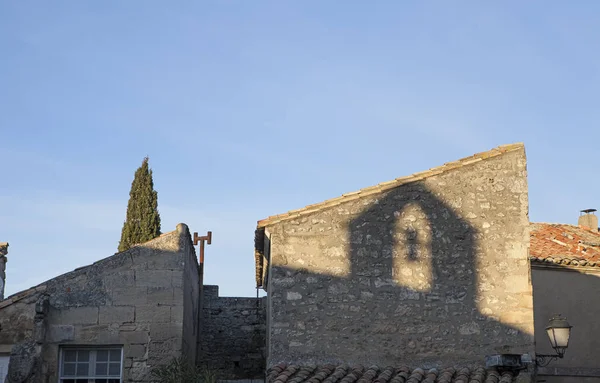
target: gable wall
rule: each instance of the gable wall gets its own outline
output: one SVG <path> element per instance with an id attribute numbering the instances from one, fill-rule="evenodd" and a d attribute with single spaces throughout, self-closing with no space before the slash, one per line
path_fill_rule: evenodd
<path id="1" fill-rule="evenodd" d="M 307 215 L 266 226 L 271 243 L 268 286 L 268 367 L 280 362 L 324 363 L 335 362 L 363 364 L 394 365 L 400 363 L 426 365 L 482 364 L 485 354 L 533 352 L 533 309 L 528 256 L 528 203 L 525 152 L 521 149 L 395 188 L 383 193 L 364 197 Z"/>
<path id="2" fill-rule="evenodd" d="M 32 318 L 36 311 L 34 298 L 21 305 L 17 303 L 0 310 L 0 318 L 6 312 L 22 310 L 21 314 L 27 324 L 18 332 L 12 331 L 12 338 L 6 341 L 19 341 L 26 339 L 40 346 L 39 367 L 35 378 L 50 383 L 57 381 L 59 346 L 68 345 L 122 345 L 124 354 L 123 362 L 125 382 L 150 382 L 150 368 L 169 361 L 173 357 L 181 356 L 183 352 L 195 354 L 194 325 L 185 322 L 197 320 L 198 313 L 190 307 L 186 308 L 186 301 L 198 301 L 197 288 L 193 289 L 194 273 L 197 277 L 197 263 L 188 230 L 185 225 L 179 225 L 178 230 L 82 269 L 61 276 L 47 282 L 45 291 L 38 295 L 38 319 Z M 192 337 L 191 342 L 183 342 L 183 335 Z M 195 264 L 195 272 L 186 272 L 186 268 L 193 268 Z M 19 359 L 19 355 L 13 355 L 10 361 Z M 43 309 L 45 298 L 47 307 Z"/>

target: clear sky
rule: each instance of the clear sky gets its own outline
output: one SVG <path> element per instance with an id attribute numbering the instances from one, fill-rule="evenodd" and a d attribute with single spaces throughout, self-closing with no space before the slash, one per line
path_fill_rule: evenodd
<path id="1" fill-rule="evenodd" d="M 214 231 L 214 243 L 207 248 L 205 282 L 220 285 L 222 295 L 254 296 L 253 241 L 257 220 L 512 142 L 525 141 L 528 158 L 531 221 L 576 223 L 579 209 L 600 208 L 597 163 L 600 79 L 600 2 L 594 1 L 259 1 L 18 1 L 0 1 L 0 241 L 10 242 L 7 270 L 7 295 L 116 253 L 134 171 L 149 154 L 165 233 L 175 229 L 177 222 L 187 222 L 192 232 Z"/>

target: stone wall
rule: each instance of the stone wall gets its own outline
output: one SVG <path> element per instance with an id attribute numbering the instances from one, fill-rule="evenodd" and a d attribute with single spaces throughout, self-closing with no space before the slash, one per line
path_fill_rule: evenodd
<path id="1" fill-rule="evenodd" d="M 38 350 L 39 369 L 34 375 L 46 382 L 57 382 L 59 346 L 68 345 L 86 346 L 123 345 L 123 365 L 124 382 L 149 382 L 151 368 L 169 361 L 173 357 L 181 356 L 184 351 L 193 355 L 195 351 L 194 333 L 189 344 L 182 341 L 195 326 L 185 321 L 197 321 L 198 317 L 191 306 L 186 309 L 187 301 L 198 301 L 198 296 L 194 296 L 193 280 L 198 270 L 187 226 L 180 224 L 174 232 L 168 233 L 146 243 L 51 280 L 35 289 L 22 293 L 30 295 L 16 302 L 9 302 L 20 297 L 16 296 L 0 303 L 0 318 L 10 317 L 19 320 L 12 328 L 3 328 L 0 332 L 0 343 L 14 345 L 8 375 L 24 376 L 13 361 L 21 357 L 14 352 L 20 347 L 28 350 L 28 342 L 34 342 Z M 14 377 L 10 382 L 23 381 Z M 24 381 L 34 381 L 31 377 Z"/>
<path id="2" fill-rule="evenodd" d="M 487 157 L 447 170 L 434 171 L 389 190 L 369 195 L 270 224 L 266 223 L 266 236 L 271 246 L 267 285 L 269 302 L 268 367 L 280 362 L 295 363 L 336 363 L 394 365 L 400 363 L 425 366 L 458 365 L 481 365 L 485 355 L 499 353 L 532 353 L 534 348 L 532 296 L 528 255 L 528 196 L 524 147 L 518 146 L 499 155 Z"/>
<path id="3" fill-rule="evenodd" d="M 264 379 L 265 369 L 265 360 L 264 356 L 266 327 L 265 320 L 265 298 L 218 297 L 218 286 L 204 285 L 203 317 L 199 351 L 199 364 L 215 371 L 220 379 L 229 380 L 254 379 Z"/>
<path id="4" fill-rule="evenodd" d="M 0 301 L 0 353 L 9 353 L 13 345 L 24 341 L 28 339 L 32 338 L 34 327 L 35 305 L 37 298 L 35 292 L 14 303 L 7 305 Z"/>

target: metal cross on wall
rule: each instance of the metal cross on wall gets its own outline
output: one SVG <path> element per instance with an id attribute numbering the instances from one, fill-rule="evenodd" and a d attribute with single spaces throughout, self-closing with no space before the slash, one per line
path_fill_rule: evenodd
<path id="1" fill-rule="evenodd" d="M 212 232 L 208 230 L 207 235 L 203 236 L 198 236 L 198 232 L 194 232 L 194 236 L 193 241 L 194 246 L 198 245 L 198 243 L 200 243 L 199 254 L 199 272 L 201 277 L 203 277 L 204 261 L 204 249 L 205 241 L 207 245 L 211 245 L 212 236 Z"/>

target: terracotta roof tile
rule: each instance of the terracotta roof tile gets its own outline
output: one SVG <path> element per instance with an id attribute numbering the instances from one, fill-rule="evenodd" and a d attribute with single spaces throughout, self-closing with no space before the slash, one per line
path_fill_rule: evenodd
<path id="1" fill-rule="evenodd" d="M 397 367 L 385 367 L 371 366 L 367 368 L 360 366 L 331 365 L 313 366 L 303 366 L 279 364 L 272 367 L 268 370 L 266 383 L 513 383 L 515 376 L 510 372 L 499 373 L 496 369 L 487 370 L 483 367 L 477 368 L 462 368 L 428 369 L 416 368 L 412 369 L 405 366 Z"/>
<path id="2" fill-rule="evenodd" d="M 578 266 L 587 267 L 600 267 L 600 233 L 579 226 L 564 224 L 533 223 L 530 235 L 530 249 L 529 253 L 531 261 L 537 264 Z"/>

